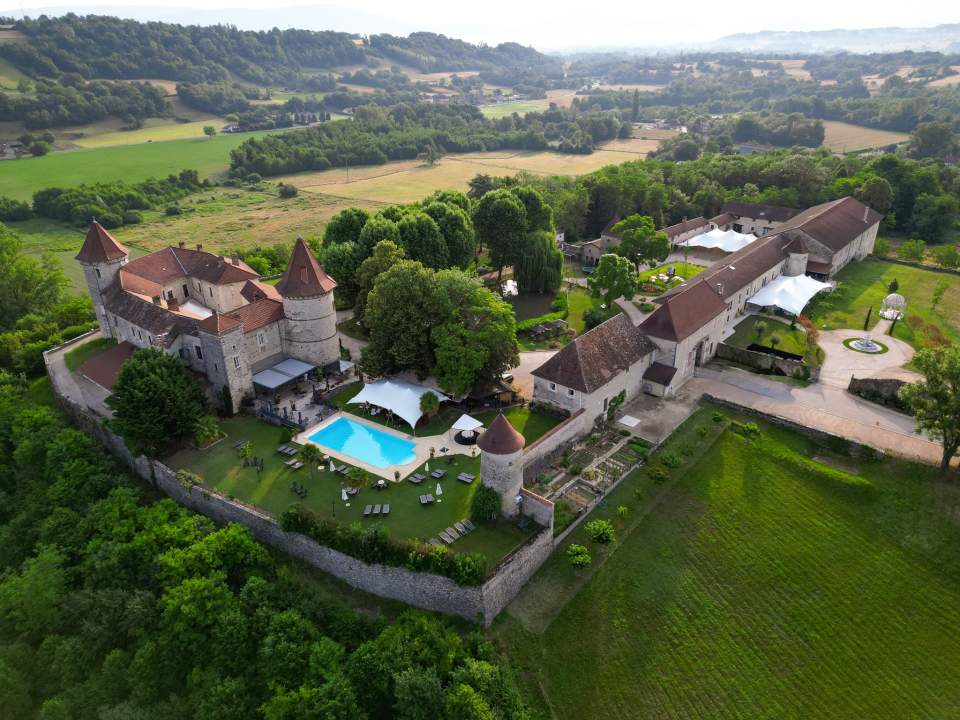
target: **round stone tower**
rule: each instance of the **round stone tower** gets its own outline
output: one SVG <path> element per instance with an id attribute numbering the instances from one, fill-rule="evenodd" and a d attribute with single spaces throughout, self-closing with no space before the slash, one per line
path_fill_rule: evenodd
<path id="1" fill-rule="evenodd" d="M 476 443 L 481 451 L 481 480 L 483 484 L 496 490 L 501 495 L 502 501 L 501 512 L 506 516 L 513 516 L 519 512 L 519 505 L 516 501 L 523 484 L 523 465 L 522 458 L 525 442 L 524 438 L 501 413 L 495 419 L 487 430 L 481 434 Z"/>
<path id="2" fill-rule="evenodd" d="M 339 347 L 333 291 L 337 283 L 326 273 L 313 256 L 302 237 L 298 237 L 293 250 L 288 268 L 276 288 L 282 297 L 285 319 L 283 325 L 283 345 L 286 352 L 293 357 L 321 366 L 339 359 Z"/>
<path id="3" fill-rule="evenodd" d="M 95 220 L 90 225 L 83 244 L 75 259 L 81 264 L 90 296 L 104 337 L 111 337 L 112 333 L 104 307 L 104 293 L 117 281 L 120 269 L 129 260 L 129 250 L 117 241 Z"/>

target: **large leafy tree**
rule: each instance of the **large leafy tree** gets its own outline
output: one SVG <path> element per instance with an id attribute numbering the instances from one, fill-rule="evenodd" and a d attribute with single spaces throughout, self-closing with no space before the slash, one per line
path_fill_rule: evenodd
<path id="1" fill-rule="evenodd" d="M 343 299 L 354 299 L 357 290 L 356 277 L 359 266 L 366 257 L 359 243 L 353 241 L 325 245 L 320 253 L 319 260 L 328 274 L 338 283 L 337 296 Z"/>
<path id="2" fill-rule="evenodd" d="M 431 216 L 419 210 L 407 212 L 398 224 L 401 243 L 411 259 L 418 261 L 427 267 L 438 269 L 447 267 L 448 261 L 448 254 L 447 247 L 438 225 Z"/>
<path id="3" fill-rule="evenodd" d="M 12 328 L 20 319 L 29 314 L 42 315 L 51 310 L 56 303 L 62 299 L 67 282 L 59 263 L 54 256 L 47 254 L 38 259 L 34 257 L 22 254 L 23 245 L 19 235 L 0 223 L 0 330 Z"/>
<path id="4" fill-rule="evenodd" d="M 527 213 L 524 204 L 510 191 L 502 189 L 486 193 L 480 200 L 473 212 L 473 220 L 477 238 L 481 246 L 488 248 L 493 266 L 497 268 L 499 281 L 504 267 L 513 262 L 525 239 L 527 227 Z"/>
<path id="5" fill-rule="evenodd" d="M 960 347 L 952 347 L 921 350 L 914 358 L 914 363 L 923 375 L 924 380 L 903 386 L 900 391 L 900 397 L 907 404 L 915 418 L 918 429 L 927 432 L 930 437 L 942 443 L 943 447 L 940 468 L 945 471 L 949 468 L 950 460 L 960 451 Z"/>
<path id="6" fill-rule="evenodd" d="M 614 300 L 622 296 L 631 299 L 638 289 L 638 277 L 630 261 L 623 257 L 613 254 L 604 254 L 600 259 L 596 268 L 588 279 L 588 284 L 593 295 L 603 299 L 609 309 Z"/>
<path id="7" fill-rule="evenodd" d="M 380 241 L 389 241 L 401 245 L 400 232 L 396 222 L 385 217 L 378 215 L 370 219 L 364 226 L 359 235 L 358 244 L 368 255 Z"/>
<path id="8" fill-rule="evenodd" d="M 136 352 L 124 363 L 110 397 L 106 401 L 114 413 L 111 425 L 124 439 L 134 452 L 141 452 L 154 456 L 173 445 L 182 438 L 190 434 L 197 419 L 205 414 L 207 407 L 206 399 L 201 387 L 177 358 L 155 349 L 143 349 Z"/>
<path id="9" fill-rule="evenodd" d="M 368 295 L 378 276 L 404 259 L 404 249 L 391 240 L 382 240 L 375 246 L 372 255 L 362 262 L 356 274 L 356 300 L 354 309 L 355 317 L 362 323 Z"/>
<path id="10" fill-rule="evenodd" d="M 434 201 L 424 206 L 424 212 L 428 215 L 437 223 L 447 249 L 447 261 L 449 266 L 453 267 L 466 268 L 474 256 L 476 245 L 475 235 L 473 225 L 467 213 L 460 205 L 444 201 Z"/>
<path id="11" fill-rule="evenodd" d="M 669 255 L 670 249 L 670 241 L 667 235 L 661 231 L 656 231 L 652 217 L 634 214 L 621 221 L 614 226 L 613 231 L 621 236 L 621 242 L 612 250 L 616 254 L 628 259 L 634 266 L 635 271 L 639 272 L 641 264 L 656 265 Z"/>
<path id="12" fill-rule="evenodd" d="M 514 266 L 514 274 L 520 291 L 532 293 L 551 293 L 556 291 L 562 283 L 563 267 L 563 255 L 552 232 L 538 231 L 529 234 L 523 251 L 517 259 Z"/>
<path id="13" fill-rule="evenodd" d="M 364 209 L 351 207 L 343 210 L 331 218 L 325 229 L 323 242 L 325 246 L 349 242 L 356 242 L 359 238 L 360 234 L 370 217 L 369 213 Z"/>

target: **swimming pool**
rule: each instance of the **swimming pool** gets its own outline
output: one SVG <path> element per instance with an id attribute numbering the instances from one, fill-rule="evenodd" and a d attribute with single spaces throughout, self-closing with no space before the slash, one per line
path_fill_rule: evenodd
<path id="1" fill-rule="evenodd" d="M 387 433 L 368 425 L 354 421 L 345 417 L 341 417 L 320 430 L 310 435 L 308 439 L 318 445 L 351 457 L 379 468 L 385 468 L 395 465 L 402 465 L 414 461 L 416 457 L 414 443 Z"/>

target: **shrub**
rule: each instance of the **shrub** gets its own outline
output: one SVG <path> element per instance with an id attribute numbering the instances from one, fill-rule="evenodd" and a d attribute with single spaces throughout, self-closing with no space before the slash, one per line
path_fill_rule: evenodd
<path id="1" fill-rule="evenodd" d="M 716 423 L 720 423 L 725 419 L 725 415 L 719 411 L 714 411 L 712 416 L 712 420 Z"/>
<path id="2" fill-rule="evenodd" d="M 656 305 L 651 302 L 643 302 L 640 308 L 643 312 L 648 313 L 652 312 L 656 309 Z"/>
<path id="3" fill-rule="evenodd" d="M 609 544 L 615 539 L 615 531 L 611 521 L 598 519 L 586 523 L 584 527 L 586 532 L 592 541 L 601 544 Z"/>
<path id="4" fill-rule="evenodd" d="M 659 459 L 661 464 L 668 468 L 675 469 L 680 467 L 683 461 L 676 455 L 672 453 L 666 452 L 661 454 Z"/>
<path id="5" fill-rule="evenodd" d="M 560 500 L 555 503 L 554 510 L 554 530 L 555 534 L 559 533 L 571 524 L 576 517 L 570 504 L 565 500 Z"/>
<path id="6" fill-rule="evenodd" d="M 574 464 L 569 469 L 569 474 L 574 477 L 580 476 L 584 469 L 582 464 Z"/>
<path id="7" fill-rule="evenodd" d="M 262 182 L 262 176 L 258 173 L 248 173 L 244 178 L 244 182 L 251 184 L 256 184 Z"/>
<path id="8" fill-rule="evenodd" d="M 174 205 L 170 205 L 165 208 L 165 214 L 168 216 L 177 216 L 182 214 L 182 209 L 178 206 Z"/>
<path id="9" fill-rule="evenodd" d="M 669 473 L 664 468 L 655 466 L 648 468 L 647 473 L 648 477 L 656 484 L 661 484 L 670 478 Z"/>
<path id="10" fill-rule="evenodd" d="M 121 227 L 123 221 L 121 216 L 110 212 L 105 212 L 95 215 L 98 221 L 105 229 L 115 229 Z"/>
<path id="11" fill-rule="evenodd" d="M 599 308 L 591 308 L 584 313 L 583 318 L 586 331 L 587 330 L 594 328 L 606 320 L 606 315 L 605 311 Z"/>
<path id="12" fill-rule="evenodd" d="M 298 196 L 298 188 L 295 186 L 290 184 L 280 183 L 279 186 L 278 193 L 281 198 L 292 198 Z"/>
<path id="13" fill-rule="evenodd" d="M 743 423 L 735 420 L 731 425 L 731 428 L 736 432 L 748 438 L 758 437 L 760 434 L 760 430 L 758 424 L 754 422 Z"/>
<path id="14" fill-rule="evenodd" d="M 885 257 L 889 255 L 891 249 L 890 242 L 884 238 L 877 238 L 875 242 L 873 254 L 879 257 Z"/>
<path id="15" fill-rule="evenodd" d="M 502 506 L 502 500 L 500 494 L 491 487 L 481 484 L 475 492 L 471 501 L 471 516 L 476 520 L 488 522 L 494 520 L 498 517 Z"/>
<path id="16" fill-rule="evenodd" d="M 699 438 L 704 439 L 708 436 L 709 430 L 706 426 L 701 426 L 696 429 L 696 432 Z"/>
<path id="17" fill-rule="evenodd" d="M 123 212 L 122 219 L 123 224 L 128 225 L 143 223 L 143 216 L 140 212 L 132 210 L 127 210 Z"/>
<path id="18" fill-rule="evenodd" d="M 926 244 L 923 240 L 917 239 L 912 239 L 903 243 L 898 250 L 897 254 L 899 258 L 918 262 L 922 261 L 926 250 Z"/>
<path id="19" fill-rule="evenodd" d="M 454 581 L 458 584 L 468 586 L 476 586 L 481 584 L 486 575 L 487 567 L 486 557 L 481 553 L 457 553 L 453 558 L 454 569 L 453 574 Z"/>
<path id="20" fill-rule="evenodd" d="M 621 519 L 625 519 L 628 514 L 628 508 L 624 505 L 619 505 L 616 510 L 617 516 Z"/>
<path id="21" fill-rule="evenodd" d="M 27 202 L 14 200 L 6 197 L 0 197 L 0 221 L 19 221 L 29 219 L 32 214 L 30 206 Z"/>
<path id="22" fill-rule="evenodd" d="M 189 490 L 194 487 L 202 484 L 202 478 L 197 474 L 185 469 L 181 469 L 176 472 L 176 480 L 180 485 Z"/>
<path id="23" fill-rule="evenodd" d="M 566 554 L 571 565 L 578 568 L 582 568 L 590 565 L 593 562 L 587 547 L 579 544 L 571 544 L 567 549 Z"/>
<path id="24" fill-rule="evenodd" d="M 220 435 L 220 430 L 214 418 L 208 415 L 204 415 L 197 419 L 194 426 L 194 438 L 195 444 L 199 447 L 204 447 L 209 445 L 217 439 Z"/>

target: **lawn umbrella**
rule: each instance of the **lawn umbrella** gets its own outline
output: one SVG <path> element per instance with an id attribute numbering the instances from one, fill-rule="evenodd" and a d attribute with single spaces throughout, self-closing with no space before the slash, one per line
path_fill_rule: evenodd
<path id="1" fill-rule="evenodd" d="M 348 498 L 348 496 L 346 488 L 342 488 L 341 493 L 342 501 L 347 502 Z"/>
<path id="2" fill-rule="evenodd" d="M 436 495 L 442 495 L 442 489 L 440 483 L 438 482 L 436 486 Z"/>

